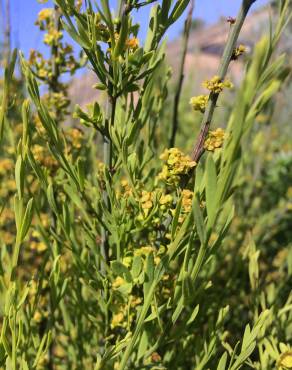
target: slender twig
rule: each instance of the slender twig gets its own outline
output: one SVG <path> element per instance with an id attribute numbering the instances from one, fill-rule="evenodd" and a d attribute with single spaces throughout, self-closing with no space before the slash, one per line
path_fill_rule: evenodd
<path id="1" fill-rule="evenodd" d="M 179 124 L 178 117 L 178 113 L 181 93 L 183 84 L 184 76 L 184 72 L 185 62 L 188 46 L 190 31 L 192 22 L 192 18 L 195 0 L 191 0 L 188 14 L 185 23 L 183 37 L 183 50 L 181 59 L 180 64 L 178 80 L 177 84 L 176 91 L 174 98 L 173 113 L 172 127 L 172 131 L 169 144 L 169 147 L 174 147 L 175 143 L 176 136 Z"/>
<path id="2" fill-rule="evenodd" d="M 11 23 L 10 4 L 10 0 L 6 0 L 5 5 L 5 21 L 4 40 L 4 65 L 8 65 L 11 49 Z"/>
<path id="3" fill-rule="evenodd" d="M 105 122 L 106 126 L 105 128 L 107 135 L 104 135 L 103 140 L 103 147 L 104 163 L 107 169 L 111 173 L 113 166 L 113 150 L 112 141 L 110 137 L 110 128 L 114 125 L 116 105 L 116 98 L 112 96 L 112 91 L 109 91 L 107 106 L 107 118 Z M 109 233 L 107 229 L 103 228 L 102 231 L 102 244 L 101 253 L 104 261 L 108 264 L 109 258 Z M 106 189 L 104 189 L 103 194 L 103 199 L 106 209 L 111 213 L 111 206 L 109 196 Z M 105 271 L 105 268 L 102 268 L 102 271 Z"/>
<path id="4" fill-rule="evenodd" d="M 221 80 L 224 80 L 228 69 L 229 64 L 230 64 L 235 46 L 239 36 L 240 31 L 243 25 L 244 21 L 251 6 L 256 0 L 243 0 L 239 13 L 237 17 L 234 25 L 231 25 L 231 29 L 224 51 L 219 68 L 218 75 Z M 199 161 L 201 157 L 204 152 L 204 143 L 207 136 L 214 112 L 219 95 L 219 94 L 210 93 L 207 107 L 203 117 L 201 128 L 198 138 L 193 150 L 192 155 L 192 159 L 197 162 Z"/>

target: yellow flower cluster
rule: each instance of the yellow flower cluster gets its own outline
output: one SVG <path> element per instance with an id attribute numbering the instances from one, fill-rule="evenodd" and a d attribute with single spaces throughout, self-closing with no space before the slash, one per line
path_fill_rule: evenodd
<path id="1" fill-rule="evenodd" d="M 240 56 L 246 52 L 246 47 L 244 45 L 240 44 L 239 46 L 234 49 L 232 57 L 235 61 L 239 56 Z"/>
<path id="2" fill-rule="evenodd" d="M 53 9 L 51 8 L 45 8 L 41 10 L 38 14 L 38 22 L 42 22 L 47 20 L 51 17 L 53 13 Z"/>
<path id="3" fill-rule="evenodd" d="M 49 305 L 48 304 L 48 297 L 46 294 L 47 283 L 44 279 L 42 286 L 42 288 L 39 293 L 39 290 L 38 283 L 34 280 L 32 280 L 30 284 L 29 293 L 28 292 L 29 301 L 32 302 L 34 301 L 36 295 L 39 294 L 39 298 L 38 305 L 39 309 L 36 310 L 33 316 L 33 324 L 37 325 L 38 324 L 44 319 L 48 317 L 49 314 L 48 309 Z"/>
<path id="4" fill-rule="evenodd" d="M 161 210 L 162 209 L 163 210 L 167 209 L 167 207 L 171 205 L 173 201 L 173 196 L 170 194 L 164 194 L 160 197 L 159 201 Z"/>
<path id="5" fill-rule="evenodd" d="M 121 180 L 122 192 L 123 196 L 128 197 L 132 195 L 133 194 L 133 190 L 129 183 L 127 179 L 123 179 Z"/>
<path id="6" fill-rule="evenodd" d="M 167 163 L 163 166 L 162 170 L 158 176 L 159 179 L 164 181 L 169 184 L 177 184 L 180 180 L 180 176 L 187 174 L 189 170 L 196 166 L 196 162 L 191 160 L 191 159 L 188 155 L 184 155 L 178 148 L 171 148 L 165 150 L 159 158 L 163 160 Z"/>
<path id="7" fill-rule="evenodd" d="M 58 41 L 63 37 L 63 33 L 54 28 L 50 28 L 47 34 L 45 34 L 44 39 L 44 43 L 51 46 L 57 44 Z"/>
<path id="8" fill-rule="evenodd" d="M 146 218 L 150 211 L 153 206 L 153 196 L 154 196 L 153 192 L 143 191 L 142 190 L 142 195 L 140 200 L 142 209 L 143 209 L 144 214 Z"/>
<path id="9" fill-rule="evenodd" d="M 215 94 L 218 94 L 223 91 L 224 88 L 231 88 L 233 87 L 232 83 L 228 80 L 226 80 L 222 81 L 219 76 L 215 75 L 211 80 L 208 80 L 204 81 L 202 85 L 211 92 Z"/>
<path id="10" fill-rule="evenodd" d="M 118 277 L 113 281 L 112 285 L 113 289 L 117 289 L 123 285 L 124 283 L 125 285 L 125 280 L 121 277 L 120 276 Z"/>
<path id="11" fill-rule="evenodd" d="M 292 350 L 291 350 L 283 353 L 282 354 L 280 357 L 278 364 L 279 367 L 283 367 L 285 368 L 292 369 Z"/>
<path id="12" fill-rule="evenodd" d="M 194 195 L 193 191 L 186 189 L 185 188 L 182 192 L 182 205 L 184 209 L 185 212 L 190 212 L 192 207 L 193 193 Z"/>
<path id="13" fill-rule="evenodd" d="M 13 160 L 5 158 L 0 160 L 0 175 L 4 175 L 9 171 L 13 170 L 14 166 Z"/>
<path id="14" fill-rule="evenodd" d="M 51 169 L 57 166 L 58 164 L 56 160 L 49 154 L 45 147 L 37 144 L 32 147 L 32 152 L 34 156 L 35 160 L 39 162 L 44 166 Z"/>
<path id="15" fill-rule="evenodd" d="M 126 45 L 130 50 L 134 50 L 138 48 L 139 46 L 139 39 L 135 37 L 131 38 L 126 41 Z"/>
<path id="16" fill-rule="evenodd" d="M 119 313 L 113 314 L 111 322 L 111 329 L 114 329 L 115 327 L 122 326 L 122 325 L 124 318 L 124 314 L 121 312 L 117 312 Z"/>
<path id="17" fill-rule="evenodd" d="M 2 186 L 0 189 L 0 197 L 6 198 L 10 193 L 10 195 L 13 194 L 16 189 L 16 184 L 14 179 L 7 179 L 5 182 L 5 186 Z"/>
<path id="18" fill-rule="evenodd" d="M 39 232 L 36 230 L 34 230 L 31 235 L 32 236 L 32 240 L 30 242 L 30 247 L 31 249 L 41 253 L 42 252 L 46 250 L 47 250 L 47 246 L 44 242 L 39 239 L 41 239 L 40 236 Z"/>
<path id="19" fill-rule="evenodd" d="M 198 95 L 200 96 L 195 96 L 190 99 L 190 104 L 193 108 L 194 110 L 199 111 L 203 113 L 204 113 L 208 102 L 208 95 Z"/>
<path id="20" fill-rule="evenodd" d="M 155 265 L 158 265 L 161 259 L 160 259 L 159 255 L 163 254 L 164 251 L 162 247 L 162 249 L 157 251 L 157 250 L 155 247 L 150 245 L 146 245 L 139 248 L 134 251 L 134 256 L 141 256 L 145 257 L 147 256 L 151 253 L 153 253 L 154 257 L 154 261 Z"/>
<path id="21" fill-rule="evenodd" d="M 153 252 L 153 253 L 155 252 L 155 248 L 150 245 L 146 245 L 148 246 L 143 246 L 138 249 L 137 248 L 134 252 L 134 256 L 146 256 Z"/>
<path id="22" fill-rule="evenodd" d="M 67 133 L 71 141 L 73 147 L 77 149 L 79 149 L 81 148 L 84 136 L 83 132 L 79 129 L 75 128 L 71 128 Z"/>
<path id="23" fill-rule="evenodd" d="M 204 144 L 204 148 L 209 151 L 213 151 L 218 148 L 222 147 L 225 137 L 226 139 L 226 134 L 222 128 L 218 128 L 218 129 L 209 132 L 208 137 L 205 142 Z"/>

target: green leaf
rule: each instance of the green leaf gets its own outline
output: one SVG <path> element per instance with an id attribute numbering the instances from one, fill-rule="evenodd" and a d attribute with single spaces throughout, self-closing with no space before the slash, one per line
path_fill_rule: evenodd
<path id="1" fill-rule="evenodd" d="M 23 197 L 24 189 L 24 163 L 22 159 L 21 155 L 19 155 L 16 162 L 15 169 L 15 176 L 16 186 L 19 198 L 20 199 L 24 198 Z"/>
<path id="2" fill-rule="evenodd" d="M 59 213 L 59 212 L 57 204 L 55 200 L 55 198 L 53 184 L 49 184 L 48 188 L 47 189 L 47 197 L 49 204 L 51 208 L 57 216 Z"/>
<path id="3" fill-rule="evenodd" d="M 213 226 L 218 210 L 216 199 L 217 177 L 215 164 L 213 158 L 213 156 L 209 154 L 207 159 L 206 166 L 206 208 L 208 216 L 208 227 L 210 228 Z"/>
<path id="4" fill-rule="evenodd" d="M 193 212 L 196 229 L 198 235 L 200 240 L 201 244 L 204 245 L 206 241 L 206 229 L 205 227 L 203 215 L 196 195 L 194 196 L 193 205 Z"/>
<path id="5" fill-rule="evenodd" d="M 147 296 L 151 286 L 152 286 L 154 278 L 154 273 L 155 269 L 154 258 L 153 253 L 149 253 L 147 256 L 146 261 L 145 280 L 143 286 L 144 293 L 144 297 L 146 297 Z"/>
<path id="6" fill-rule="evenodd" d="M 227 352 L 224 352 L 223 355 L 222 355 L 217 367 L 217 370 L 224 370 L 226 369 L 227 359 L 228 357 Z"/>
<path id="7" fill-rule="evenodd" d="M 20 236 L 20 241 L 23 241 L 28 231 L 31 224 L 33 213 L 33 198 L 31 198 L 28 202 L 26 209 L 24 214 L 22 223 L 19 238 Z"/>
<path id="8" fill-rule="evenodd" d="M 141 256 L 134 256 L 132 264 L 131 273 L 134 279 L 138 278 L 142 270 L 143 262 Z"/>
<path id="9" fill-rule="evenodd" d="M 126 279 L 127 282 L 132 282 L 132 278 L 131 274 L 129 270 L 124 264 L 117 260 L 113 261 L 111 261 L 111 269 L 115 275 L 120 276 Z"/>
<path id="10" fill-rule="evenodd" d="M 190 317 L 187 322 L 187 325 L 191 325 L 196 318 L 199 312 L 199 304 L 198 304 L 193 311 Z"/>

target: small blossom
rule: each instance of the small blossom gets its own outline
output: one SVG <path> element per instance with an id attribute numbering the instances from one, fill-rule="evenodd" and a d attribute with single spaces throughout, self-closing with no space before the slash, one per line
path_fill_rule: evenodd
<path id="1" fill-rule="evenodd" d="M 80 149 L 82 145 L 82 141 L 84 137 L 83 133 L 80 129 L 74 128 L 73 128 L 67 132 L 71 140 L 72 144 L 72 146 L 76 148 L 76 149 Z"/>
<path id="2" fill-rule="evenodd" d="M 239 58 L 237 57 L 239 57 L 246 52 L 246 47 L 244 45 L 240 44 L 239 46 L 235 48 L 233 52 L 232 59 L 235 60 Z"/>
<path id="3" fill-rule="evenodd" d="M 163 206 L 168 205 L 172 203 L 173 199 L 172 195 L 168 194 L 164 195 L 162 195 L 159 201 L 160 205 Z"/>
<path id="4" fill-rule="evenodd" d="M 14 164 L 12 160 L 8 159 L 4 159 L 0 160 L 0 175 L 5 175 L 8 171 L 13 170 L 14 166 Z"/>
<path id="5" fill-rule="evenodd" d="M 199 111 L 203 113 L 204 113 L 208 102 L 208 96 L 206 95 L 198 95 L 200 96 L 195 96 L 190 99 L 190 103 L 194 110 Z"/>
<path id="6" fill-rule="evenodd" d="M 144 216 L 147 217 L 150 211 L 153 206 L 153 200 L 154 196 L 153 192 L 143 191 L 142 192 L 141 199 L 140 199 L 142 210 L 143 208 Z"/>
<path id="7" fill-rule="evenodd" d="M 155 249 L 151 246 L 147 245 L 149 246 L 145 246 L 141 247 L 140 248 L 135 250 L 134 253 L 135 256 L 146 256 L 155 251 Z"/>
<path id="8" fill-rule="evenodd" d="M 38 21 L 41 22 L 48 20 L 52 15 L 53 13 L 53 9 L 49 8 L 45 8 L 41 10 L 38 14 Z"/>
<path id="9" fill-rule="evenodd" d="M 167 149 L 161 154 L 160 159 L 164 160 L 167 163 L 163 166 L 162 170 L 158 176 L 159 179 L 164 181 L 169 184 L 176 184 L 180 181 L 180 176 L 187 174 L 189 170 L 196 166 L 196 162 L 191 160 L 191 159 L 188 155 L 184 155 L 178 148 L 171 148 Z"/>
<path id="10" fill-rule="evenodd" d="M 126 42 L 127 49 L 128 48 L 132 50 L 134 50 L 138 48 L 139 46 L 139 39 L 135 37 L 128 39 Z"/>
<path id="11" fill-rule="evenodd" d="M 292 352 L 291 350 L 283 353 L 282 354 L 280 357 L 279 362 L 278 360 L 278 365 L 285 368 L 292 369 Z"/>
<path id="12" fill-rule="evenodd" d="M 57 30 L 53 28 L 51 28 L 48 33 L 44 36 L 44 43 L 48 45 L 54 45 L 62 38 L 63 34 L 62 32 Z"/>
<path id="13" fill-rule="evenodd" d="M 116 327 L 121 326 L 121 324 L 124 318 L 124 314 L 122 312 L 118 312 L 118 313 L 113 315 L 112 317 L 111 324 L 111 328 L 114 329 Z"/>
<path id="14" fill-rule="evenodd" d="M 118 288 L 124 284 L 125 284 L 125 280 L 121 277 L 117 277 L 112 284 L 112 288 L 115 289 L 117 289 Z"/>
<path id="15" fill-rule="evenodd" d="M 205 149 L 209 151 L 213 151 L 218 148 L 222 147 L 225 137 L 226 139 L 226 134 L 222 128 L 219 128 L 214 131 L 210 131 L 208 135 L 208 137 L 205 141 L 204 146 Z"/>
<path id="16" fill-rule="evenodd" d="M 191 211 L 193 195 L 194 194 L 193 191 L 187 190 L 189 189 L 184 189 L 182 192 L 182 205 L 184 209 L 185 212 L 189 212 Z"/>
<path id="17" fill-rule="evenodd" d="M 214 76 L 211 80 L 207 80 L 202 83 L 203 87 L 207 88 L 211 92 L 215 94 L 218 94 L 223 91 L 224 88 L 231 88 L 233 87 L 232 83 L 228 80 L 226 80 L 222 81 L 219 76 Z"/>

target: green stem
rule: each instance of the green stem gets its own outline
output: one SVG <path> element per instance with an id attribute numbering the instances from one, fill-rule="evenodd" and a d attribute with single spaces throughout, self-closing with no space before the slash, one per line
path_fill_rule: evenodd
<path id="1" fill-rule="evenodd" d="M 177 84 L 176 92 L 174 98 L 173 114 L 172 129 L 169 145 L 170 148 L 174 146 L 179 123 L 178 120 L 178 112 L 181 93 L 183 84 L 184 76 L 184 72 L 185 62 L 188 46 L 189 37 L 192 21 L 192 17 L 194 5 L 194 0 L 191 0 L 189 11 L 185 23 L 183 39 L 183 51 L 179 71 L 179 76 Z"/>
<path id="2" fill-rule="evenodd" d="M 107 136 L 104 136 L 103 140 L 103 147 L 104 163 L 108 171 L 111 173 L 112 169 L 113 161 L 113 150 L 112 141 L 110 137 L 110 130 L 112 126 L 113 128 L 115 118 L 116 104 L 116 98 L 110 95 L 108 99 L 107 114 L 106 126 L 106 130 Z M 107 229 L 103 227 L 102 232 L 102 246 L 101 251 L 103 259 L 107 264 L 109 259 L 109 233 Z M 109 196 L 106 189 L 103 192 L 103 199 L 106 209 L 111 213 L 111 206 Z M 101 269 L 104 271 L 104 267 Z M 111 175 L 110 178 L 111 180 Z"/>
<path id="3" fill-rule="evenodd" d="M 237 41 L 242 27 L 248 12 L 251 6 L 256 0 L 243 0 L 239 13 L 229 35 L 223 54 L 219 68 L 218 73 L 219 78 L 223 81 L 226 76 L 227 70 L 232 58 L 233 52 L 236 46 Z M 212 120 L 219 94 L 210 93 L 207 107 L 204 114 L 201 126 L 201 130 L 199 134 L 198 139 L 193 150 L 192 155 L 192 159 L 197 162 L 199 161 L 201 157 L 204 152 L 204 143 L 208 133 L 210 125 Z"/>
<path id="4" fill-rule="evenodd" d="M 16 334 L 17 330 L 16 325 L 16 309 L 14 306 L 13 311 L 13 321 L 12 326 L 13 324 L 12 337 L 12 368 L 13 370 L 17 370 L 17 338 Z"/>
<path id="5" fill-rule="evenodd" d="M 118 370 L 124 370 L 126 367 L 129 358 L 133 350 L 135 344 L 141 331 L 145 319 L 148 311 L 151 304 L 153 295 L 157 284 L 157 280 L 154 280 L 149 290 L 142 309 L 140 314 L 138 320 L 134 333 L 125 351 L 123 356 L 119 367 Z"/>

